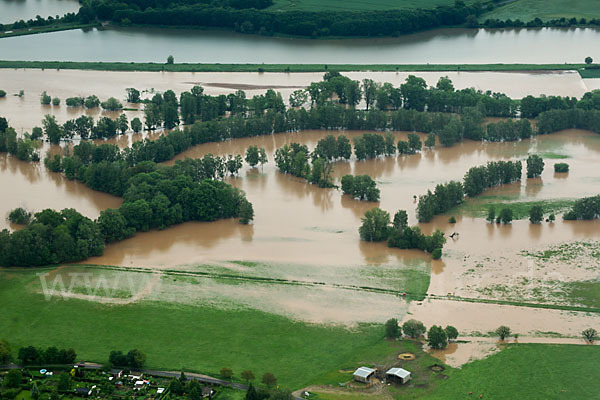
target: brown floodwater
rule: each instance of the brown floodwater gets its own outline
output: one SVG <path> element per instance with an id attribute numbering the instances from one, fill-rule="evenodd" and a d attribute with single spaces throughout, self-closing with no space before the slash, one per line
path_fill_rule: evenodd
<path id="1" fill-rule="evenodd" d="M 231 93 L 239 89 L 246 91 L 247 97 L 263 94 L 268 87 L 280 92 L 286 102 L 292 92 L 322 79 L 322 73 L 260 73 L 256 72 L 224 73 L 148 72 L 128 72 L 61 70 L 1 69 L 0 74 L 0 88 L 9 94 L 0 100 L 0 115 L 8 118 L 12 126 L 20 133 L 31 130 L 34 126 L 40 126 L 42 118 L 47 114 L 55 115 L 60 124 L 84 113 L 95 118 L 102 116 L 116 117 L 117 113 L 66 107 L 65 102 L 67 97 L 97 95 L 102 101 L 113 96 L 125 102 L 126 88 L 134 87 L 143 92 L 144 97 L 152 96 L 153 91 L 163 92 L 172 88 L 177 94 L 191 89 L 195 85 L 204 85 L 206 93 L 214 95 Z M 504 93 L 514 98 L 521 98 L 527 95 L 556 95 L 581 97 L 589 89 L 576 71 L 561 71 L 541 73 L 509 72 L 352 72 L 343 74 L 357 80 L 368 78 L 381 82 L 389 82 L 398 87 L 410 73 L 422 77 L 433 86 L 441 76 L 449 76 L 457 89 L 474 87 L 479 90 L 490 90 Z M 38 100 L 42 91 L 61 99 L 61 106 L 42 106 Z M 135 117 L 143 118 L 142 111 L 124 111 L 130 120 Z M 126 108 L 139 108 L 139 105 L 123 103 Z M 21 90 L 25 91 L 24 97 L 12 96 Z"/>
<path id="2" fill-rule="evenodd" d="M 313 148 L 318 140 L 329 134 L 353 137 L 364 132 L 311 131 L 241 139 L 197 146 L 178 156 L 197 158 L 209 153 L 220 155 L 243 153 L 251 143 L 265 148 L 270 162 L 262 168 L 244 167 L 238 176 L 227 178 L 227 182 L 245 191 L 255 210 L 255 223 L 244 226 L 231 219 L 210 223 L 186 223 L 161 231 L 146 232 L 107 247 L 104 256 L 90 259 L 89 263 L 161 269 L 176 266 L 194 271 L 207 269 L 206 265 L 222 265 L 225 271 L 237 271 L 241 267 L 232 265 L 233 260 L 256 261 L 272 266 L 255 271 L 256 275 L 306 281 L 311 285 L 291 288 L 283 286 L 226 284 L 216 280 L 198 287 L 190 285 L 185 296 L 171 300 L 204 303 L 221 295 L 220 304 L 233 303 L 310 321 L 352 324 L 361 321 L 384 321 L 391 313 L 400 318 L 418 318 L 427 324 L 453 324 L 463 333 L 487 332 L 503 322 L 519 333 L 534 335 L 539 331 L 555 331 L 574 336 L 584 328 L 600 322 L 600 317 L 559 311 L 434 299 L 408 304 L 399 298 L 385 294 L 356 292 L 340 286 L 360 285 L 363 279 L 374 287 L 393 287 L 394 271 L 432 269 L 429 294 L 487 297 L 479 291 L 491 285 L 512 283 L 518 276 L 532 273 L 547 278 L 520 252 L 544 249 L 554 244 L 580 240 L 597 240 L 600 236 L 600 222 L 565 222 L 558 218 L 557 223 L 532 226 L 526 221 L 516 221 L 508 226 L 487 224 L 483 219 L 457 214 L 457 224 L 449 225 L 445 215 L 421 226 L 426 233 L 438 227 L 448 234 L 458 232 L 458 239 L 448 239 L 443 260 L 432 262 L 425 253 L 388 248 L 384 244 L 360 242 L 357 231 L 365 210 L 379 206 L 393 214 L 398 209 L 407 209 L 411 225 L 416 223 L 414 195 L 421 195 L 439 183 L 461 178 L 469 167 L 495 160 L 523 160 L 530 152 L 565 155 L 571 167 L 567 177 L 555 175 L 549 157 L 542 177 L 489 190 L 485 195 L 503 199 L 526 200 L 569 199 L 597 194 L 600 145 L 600 135 L 573 130 L 515 143 L 482 143 L 465 141 L 451 148 L 437 147 L 415 155 L 363 161 L 335 162 L 333 174 L 337 182 L 345 174 L 369 174 L 376 180 L 381 191 L 381 203 L 360 202 L 349 198 L 336 189 L 321 189 L 302 180 L 279 172 L 273 162 L 273 152 L 285 143 L 298 142 Z M 92 191 L 34 164 L 27 164 L 5 155 L 1 165 L 0 184 L 12 191 L 4 191 L 2 197 L 3 213 L 21 204 L 34 209 L 74 207 L 93 218 L 104 208 L 118 206 L 120 199 Z M 565 280 L 598 278 L 597 270 L 572 270 L 572 266 L 559 264 L 551 272 L 562 274 Z M 338 304 L 355 304 L 353 313 Z M 406 132 L 395 132 L 396 139 L 406 138 Z M 315 282 L 325 282 L 324 288 L 314 286 Z M 33 197 L 30 184 L 37 188 Z M 178 289 L 166 290 L 172 296 Z M 294 265 L 287 269 L 281 265 Z"/>
<path id="3" fill-rule="evenodd" d="M 40 211 L 45 208 L 51 208 L 59 210 L 66 208 L 74 208 L 83 214 L 91 218 L 96 218 L 102 209 L 120 207 L 121 199 L 117 197 L 95 191 L 77 182 L 68 180 L 61 175 L 50 172 L 40 163 L 26 163 L 4 153 L 0 153 L 0 185 L 1 189 L 0 204 L 0 229 L 9 228 L 9 223 L 6 217 L 11 210 L 18 207 L 24 207 L 32 211 Z"/>
<path id="4" fill-rule="evenodd" d="M 208 223 L 185 224 L 164 231 L 142 234 L 107 248 L 105 255 L 94 262 L 110 264 L 169 265 L 238 259 L 301 263 L 342 264 L 353 263 L 384 264 L 397 261 L 403 252 L 380 244 L 361 242 L 356 233 L 365 210 L 378 206 L 392 213 L 399 209 L 407 209 L 410 223 L 416 223 L 414 195 L 421 195 L 438 183 L 461 178 L 469 167 L 492 160 L 524 159 L 529 152 L 558 152 L 567 156 L 572 169 L 567 179 L 555 178 L 549 159 L 541 178 L 510 185 L 488 191 L 486 195 L 526 200 L 577 198 L 593 194 L 599 165 L 600 136 L 584 131 L 570 131 L 515 143 L 481 143 L 466 141 L 451 148 L 437 148 L 412 156 L 382 158 L 368 161 L 336 162 L 333 174 L 337 183 L 344 174 L 369 174 L 376 180 L 381 191 L 381 203 L 357 202 L 335 189 L 321 189 L 302 180 L 279 172 L 273 162 L 273 152 L 285 143 L 298 142 L 314 147 L 317 141 L 329 134 L 337 135 L 344 134 L 351 138 L 362 132 L 306 131 L 295 133 L 241 139 L 197 146 L 179 155 L 175 159 L 198 158 L 209 153 L 219 155 L 243 153 L 251 143 L 265 148 L 270 162 L 262 168 L 243 167 L 239 176 L 228 178 L 227 182 L 245 191 L 255 210 L 255 223 L 246 227 L 230 220 Z M 596 222 L 564 222 L 559 220 L 555 224 L 532 227 L 526 221 L 519 221 L 507 226 L 490 225 L 477 218 L 458 216 L 458 222 L 450 227 L 445 216 L 421 226 L 426 233 L 438 228 L 448 233 L 459 232 L 458 240 L 448 239 L 447 251 L 451 253 L 486 254 L 491 251 L 521 250 L 529 247 L 600 236 L 600 225 Z M 434 277 L 446 277 L 449 262 L 434 264 Z M 435 280 L 431 285 L 436 293 L 448 292 Z M 396 138 L 406 137 L 406 133 L 396 132 Z"/>

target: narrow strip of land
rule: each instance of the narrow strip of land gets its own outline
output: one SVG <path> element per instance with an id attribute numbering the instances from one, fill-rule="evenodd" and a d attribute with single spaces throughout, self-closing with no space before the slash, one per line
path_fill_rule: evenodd
<path id="1" fill-rule="evenodd" d="M 146 71 L 153 72 L 157 71 L 178 72 L 324 72 L 328 71 L 349 72 L 374 71 L 379 72 L 444 72 L 449 71 L 484 72 L 542 72 L 576 70 L 584 70 L 587 64 L 432 64 L 240 64 L 178 63 L 174 64 L 156 63 L 98 62 L 46 61 L 26 61 L 0 60 L 0 68 L 57 69 L 111 71 Z"/>

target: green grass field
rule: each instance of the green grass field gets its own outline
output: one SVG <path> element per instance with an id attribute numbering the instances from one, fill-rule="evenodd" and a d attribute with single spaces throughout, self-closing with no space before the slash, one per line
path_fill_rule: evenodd
<path id="1" fill-rule="evenodd" d="M 269 8 L 271 10 L 294 11 L 298 10 L 305 11 L 330 11 L 328 10 L 343 11 L 376 10 L 385 10 L 405 8 L 433 8 L 440 5 L 449 5 L 454 4 L 454 0 L 275 0 L 274 5 Z M 466 3 L 472 3 L 474 0 L 467 0 Z"/>
<path id="2" fill-rule="evenodd" d="M 221 368 L 230 367 L 238 377 L 242 370 L 251 369 L 258 378 L 266 371 L 274 372 L 283 387 L 299 388 L 320 380 L 326 375 L 343 367 L 352 368 L 363 362 L 373 362 L 395 350 L 383 338 L 382 325 L 365 325 L 350 330 L 343 327 L 316 325 L 296 322 L 284 317 L 247 309 L 225 310 L 210 307 L 154 302 L 143 302 L 127 305 L 107 305 L 81 300 L 54 298 L 47 302 L 43 295 L 38 293 L 40 282 L 36 274 L 47 270 L 0 270 L 0 303 L 3 311 L 0 315 L 0 337 L 8 340 L 15 349 L 26 345 L 72 347 L 78 352 L 78 359 L 106 363 L 110 351 L 114 349 L 126 351 L 136 347 L 147 354 L 147 366 L 151 368 L 197 371 L 217 376 Z"/>
<path id="3" fill-rule="evenodd" d="M 509 346 L 504 350 L 485 359 L 472 362 L 451 373 L 449 378 L 440 383 L 435 391 L 426 399 L 477 399 L 481 393 L 483 399 L 504 400 L 523 399 L 532 400 L 563 399 L 588 399 L 597 398 L 600 388 L 600 382 L 594 373 L 600 360 L 600 347 L 580 345 L 559 345 L 523 344 Z"/>
<path id="4" fill-rule="evenodd" d="M 529 21 L 535 18 L 539 18 L 543 20 L 547 20 L 564 17 L 569 18 L 573 17 L 590 19 L 600 17 L 600 8 L 597 0 L 517 0 L 504 6 L 498 8 L 480 17 L 481 22 L 489 18 L 505 20 L 509 18 L 513 20 L 518 19 L 522 21 Z"/>

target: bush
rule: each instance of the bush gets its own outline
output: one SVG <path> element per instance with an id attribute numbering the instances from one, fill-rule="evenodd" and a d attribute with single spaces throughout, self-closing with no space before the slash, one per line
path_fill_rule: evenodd
<path id="1" fill-rule="evenodd" d="M 540 156 L 536 155 L 530 155 L 527 159 L 526 164 L 527 162 L 527 178 L 534 178 L 539 176 L 542 174 L 545 164 L 543 160 Z"/>
<path id="2" fill-rule="evenodd" d="M 56 97 L 55 96 L 52 100 L 52 105 L 55 106 L 59 106 L 60 104 L 60 100 L 61 102 L 60 98 Z"/>
<path id="3" fill-rule="evenodd" d="M 443 349 L 447 347 L 448 341 L 447 333 L 441 326 L 433 325 L 429 330 L 427 334 L 427 341 L 429 346 L 434 349 Z"/>
<path id="4" fill-rule="evenodd" d="M 458 330 L 454 327 L 449 325 L 445 328 L 445 331 L 449 340 L 453 340 L 457 338 L 459 334 Z"/>
<path id="5" fill-rule="evenodd" d="M 554 171 L 557 173 L 565 173 L 569 172 L 569 165 L 566 163 L 555 163 L 554 166 Z"/>
<path id="6" fill-rule="evenodd" d="M 41 93 L 40 99 L 40 103 L 43 105 L 49 105 L 51 102 L 52 99 L 45 91 Z"/>
<path id="7" fill-rule="evenodd" d="M 30 221 L 32 216 L 30 212 L 25 209 L 21 207 L 15 209 L 10 212 L 9 217 L 10 222 L 21 225 L 25 225 L 29 224 Z"/>
<path id="8" fill-rule="evenodd" d="M 2 98 L 6 96 L 6 92 L 4 90 L 0 90 L 0 98 Z"/>
<path id="9" fill-rule="evenodd" d="M 500 337 L 501 340 L 505 340 L 505 338 L 509 337 L 511 333 L 511 331 L 509 327 L 502 325 L 495 330 L 496 335 Z"/>
<path id="10" fill-rule="evenodd" d="M 422 322 L 414 319 L 405 322 L 402 327 L 404 334 L 412 338 L 417 338 L 423 335 L 426 331 L 426 329 Z"/>
<path id="11" fill-rule="evenodd" d="M 66 99 L 65 104 L 69 107 L 79 107 L 84 105 L 85 99 L 82 97 L 71 97 Z"/>
<path id="12" fill-rule="evenodd" d="M 456 223 L 456 218 L 453 216 L 451 216 L 448 221 L 449 223 L 454 224 Z"/>
<path id="13" fill-rule="evenodd" d="M 393 339 L 395 339 L 401 336 L 402 332 L 402 331 L 398 323 L 397 319 L 393 318 L 388 320 L 387 320 L 385 324 L 385 334 L 386 338 Z"/>
<path id="14" fill-rule="evenodd" d="M 123 107 L 120 101 L 113 97 L 111 97 L 105 101 L 101 103 L 101 107 L 105 110 L 112 111 L 117 111 L 122 109 Z"/>
<path id="15" fill-rule="evenodd" d="M 536 223 L 540 223 L 543 219 L 543 210 L 541 206 L 537 205 L 538 206 L 532 206 L 529 212 L 530 222 L 536 224 Z"/>
<path id="16" fill-rule="evenodd" d="M 442 256 L 442 250 L 441 248 L 437 248 L 433 250 L 432 254 L 432 258 L 435 260 L 437 260 L 441 258 Z"/>
<path id="17" fill-rule="evenodd" d="M 85 108 L 90 109 L 99 107 L 101 103 L 97 96 L 93 95 L 90 95 L 85 99 L 84 104 Z"/>

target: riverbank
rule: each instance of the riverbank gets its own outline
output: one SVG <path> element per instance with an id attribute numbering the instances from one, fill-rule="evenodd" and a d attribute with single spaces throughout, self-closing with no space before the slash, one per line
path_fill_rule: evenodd
<path id="1" fill-rule="evenodd" d="M 365 71 L 384 72 L 461 72 L 494 72 L 498 71 L 511 72 L 531 72 L 576 70 L 580 71 L 585 68 L 585 64 L 454 64 L 241 64 L 201 63 L 180 63 L 168 64 L 164 63 L 88 62 L 54 61 L 22 61 L 0 60 L 0 68 L 5 69 L 11 68 L 88 70 L 107 71 L 188 72 L 324 72 L 328 71 L 349 72 L 361 72 Z"/>

